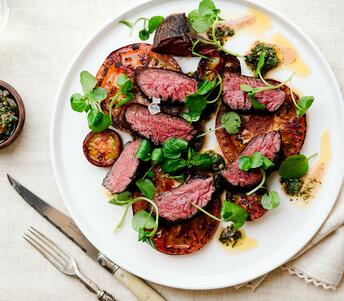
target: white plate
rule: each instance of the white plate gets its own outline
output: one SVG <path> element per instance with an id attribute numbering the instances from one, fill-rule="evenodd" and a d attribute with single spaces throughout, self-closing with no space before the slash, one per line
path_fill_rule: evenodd
<path id="1" fill-rule="evenodd" d="M 282 33 L 298 50 L 304 60 L 311 68 L 311 74 L 305 78 L 296 76 L 293 81 L 293 86 L 307 95 L 314 95 L 316 100 L 308 115 L 309 128 L 302 153 L 311 154 L 318 151 L 321 130 L 328 129 L 331 137 L 332 158 L 320 191 L 307 208 L 301 209 L 290 202 L 286 196 L 282 196 L 281 205 L 256 222 L 245 225 L 246 233 L 258 241 L 258 246 L 252 250 L 232 255 L 220 248 L 216 238 L 200 251 L 194 254 L 185 256 L 168 256 L 155 251 L 147 245 L 137 242 L 137 233 L 132 230 L 129 216 L 122 230 L 113 235 L 114 227 L 124 209 L 107 204 L 107 198 L 100 185 L 107 170 L 93 166 L 86 161 L 82 152 L 82 142 L 88 131 L 85 114 L 74 113 L 70 108 L 69 97 L 72 93 L 80 91 L 79 76 L 80 71 L 87 70 L 94 74 L 110 52 L 125 45 L 139 41 L 136 32 L 132 37 L 128 37 L 128 28 L 117 23 L 122 18 L 134 20 L 140 16 L 167 15 L 177 12 L 187 12 L 198 6 L 198 1 L 187 1 L 179 0 L 163 1 L 159 0 L 141 4 L 114 19 L 94 35 L 77 56 L 67 72 L 56 101 L 52 125 L 51 140 L 52 161 L 57 183 L 64 201 L 71 215 L 88 239 L 108 257 L 127 270 L 145 279 L 168 286 L 191 289 L 211 289 L 235 285 L 253 279 L 270 271 L 284 263 L 299 251 L 313 236 L 327 217 L 336 199 L 343 177 L 343 147 L 341 119 L 343 115 L 342 97 L 333 74 L 323 56 L 314 44 L 298 29 L 271 9 L 242 0 L 216 1 L 216 5 L 223 11 L 222 16 L 227 17 L 233 13 L 244 14 L 249 7 L 259 9 L 271 19 L 272 27 L 265 37 L 277 32 Z M 247 40 L 239 37 L 232 47 L 247 49 Z M 286 69 L 275 73 L 276 79 L 285 79 L 290 72 Z M 279 189 L 277 175 L 272 184 L 275 189 Z"/>

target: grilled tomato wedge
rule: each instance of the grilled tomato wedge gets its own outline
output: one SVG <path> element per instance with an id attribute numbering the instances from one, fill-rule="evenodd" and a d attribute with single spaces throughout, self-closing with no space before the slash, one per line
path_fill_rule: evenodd
<path id="1" fill-rule="evenodd" d="M 83 142 L 83 150 L 84 154 L 88 161 L 94 165 L 102 167 L 108 167 L 112 166 L 119 156 L 121 152 L 122 148 L 122 144 L 118 134 L 112 130 L 108 129 L 99 133 L 90 132 L 85 138 Z"/>

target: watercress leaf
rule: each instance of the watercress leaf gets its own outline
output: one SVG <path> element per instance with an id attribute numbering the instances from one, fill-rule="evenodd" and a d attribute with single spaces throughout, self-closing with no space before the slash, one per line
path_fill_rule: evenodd
<path id="1" fill-rule="evenodd" d="M 148 237 L 146 237 L 145 241 L 143 242 L 145 242 L 151 247 L 154 249 L 156 249 L 156 247 L 154 243 L 154 242 L 150 236 Z"/>
<path id="2" fill-rule="evenodd" d="M 235 228 L 238 229 L 244 224 L 248 216 L 248 214 L 246 210 L 239 206 L 234 203 L 228 201 L 224 201 L 222 205 L 221 212 L 221 216 L 224 222 L 232 221 Z"/>
<path id="3" fill-rule="evenodd" d="M 256 78 L 261 72 L 261 70 L 264 65 L 265 61 L 265 52 L 261 52 L 259 58 L 257 65 L 256 72 L 255 71 Z"/>
<path id="4" fill-rule="evenodd" d="M 297 103 L 298 107 L 297 105 L 296 109 L 298 117 L 300 117 L 304 115 L 309 108 L 310 108 L 314 101 L 314 97 L 312 96 L 302 96 Z"/>
<path id="5" fill-rule="evenodd" d="M 127 191 L 123 192 L 119 194 L 116 194 L 114 197 L 109 200 L 109 203 L 112 204 L 119 206 L 123 206 L 128 204 L 132 199 L 132 193 Z"/>
<path id="6" fill-rule="evenodd" d="M 154 177 L 154 172 L 150 170 L 146 173 L 146 175 L 147 177 L 152 178 Z"/>
<path id="7" fill-rule="evenodd" d="M 254 152 L 251 156 L 251 168 L 257 168 L 262 166 L 263 164 L 263 155 L 259 152 Z"/>
<path id="8" fill-rule="evenodd" d="M 223 160 L 220 155 L 217 154 L 209 151 L 210 152 L 198 153 L 194 152 L 191 156 L 187 163 L 188 166 L 191 167 L 193 166 L 198 168 L 205 169 L 209 169 L 216 165 L 217 164 L 222 163 Z"/>
<path id="9" fill-rule="evenodd" d="M 103 113 L 97 110 L 90 110 L 87 116 L 88 122 L 90 128 L 95 127 L 101 124 L 101 123 L 103 119 Z"/>
<path id="10" fill-rule="evenodd" d="M 233 112 L 226 112 L 222 115 L 221 120 L 221 124 L 228 134 L 235 134 L 239 132 L 241 124 L 241 120 L 239 115 L 237 113 Z"/>
<path id="11" fill-rule="evenodd" d="M 126 94 L 132 90 L 134 86 L 133 85 L 132 81 L 129 79 L 126 81 L 125 81 L 121 87 L 121 92 L 122 94 Z"/>
<path id="12" fill-rule="evenodd" d="M 261 103 L 255 99 L 254 94 L 249 94 L 248 97 L 249 95 L 249 100 L 250 100 L 252 105 L 254 109 L 259 110 L 265 109 L 266 107 L 267 106 Z"/>
<path id="13" fill-rule="evenodd" d="M 202 0 L 199 5 L 199 13 L 201 16 L 210 15 L 215 15 L 215 16 L 220 12 L 216 7 L 213 1 L 209 0 Z"/>
<path id="14" fill-rule="evenodd" d="M 194 112 L 202 112 L 205 108 L 207 105 L 207 101 L 205 97 L 201 95 L 197 94 L 192 94 L 188 96 L 187 97 L 185 101 L 186 104 L 189 109 L 189 111 Z"/>
<path id="15" fill-rule="evenodd" d="M 189 22 L 192 23 L 193 23 L 193 21 L 201 17 L 199 13 L 199 10 L 198 9 L 194 9 L 196 10 L 191 10 L 193 11 L 189 12 L 188 17 Z"/>
<path id="16" fill-rule="evenodd" d="M 118 84 L 116 85 L 122 88 L 123 86 L 124 85 L 125 85 L 127 81 L 130 81 L 127 75 L 123 73 L 122 73 L 118 75 L 116 84 Z"/>
<path id="17" fill-rule="evenodd" d="M 211 28 L 213 21 L 214 20 L 212 20 L 206 16 L 198 18 L 197 18 L 193 20 L 191 24 L 194 30 L 198 33 L 202 33 L 206 32 Z"/>
<path id="18" fill-rule="evenodd" d="M 145 41 L 149 39 L 150 35 L 149 31 L 145 29 L 142 29 L 139 33 L 139 38 L 143 41 Z"/>
<path id="19" fill-rule="evenodd" d="M 102 113 L 102 119 L 100 123 L 101 124 L 95 125 L 91 125 L 90 128 L 93 132 L 101 132 L 105 130 L 111 125 L 112 121 L 112 119 L 110 115 Z"/>
<path id="20" fill-rule="evenodd" d="M 262 197 L 261 202 L 262 207 L 265 209 L 270 210 L 275 208 L 279 206 L 280 202 L 280 199 L 278 193 L 275 191 L 270 191 L 269 193 L 265 193 Z"/>
<path id="21" fill-rule="evenodd" d="M 163 145 L 163 149 L 164 157 L 171 159 L 176 159 L 180 157 L 182 152 L 186 150 L 188 145 L 188 142 L 182 139 L 178 138 L 171 138 L 167 140 L 166 140 Z"/>
<path id="22" fill-rule="evenodd" d="M 85 100 L 81 94 L 77 93 L 76 93 L 72 95 L 70 99 L 72 109 L 77 112 L 82 112 L 86 110 L 87 104 Z"/>
<path id="23" fill-rule="evenodd" d="M 217 82 L 216 78 L 215 80 L 209 81 L 207 80 L 203 81 L 199 84 L 197 94 L 200 95 L 204 95 L 211 91 L 215 86 Z"/>
<path id="24" fill-rule="evenodd" d="M 262 166 L 263 169 L 266 170 L 271 167 L 275 165 L 274 164 L 271 160 L 264 156 L 262 156 L 263 163 Z"/>
<path id="25" fill-rule="evenodd" d="M 251 92 L 253 88 L 246 84 L 241 84 L 240 87 L 241 90 L 245 92 Z"/>
<path id="26" fill-rule="evenodd" d="M 151 157 L 150 155 L 151 145 L 150 141 L 146 139 L 143 139 L 140 144 L 140 145 L 137 150 L 135 154 L 135 158 L 136 157 L 143 161 L 149 161 Z"/>
<path id="27" fill-rule="evenodd" d="M 120 107 L 126 104 L 132 100 L 134 99 L 135 95 L 134 93 L 128 92 L 125 97 L 122 97 L 118 102 L 116 106 L 116 108 Z"/>
<path id="28" fill-rule="evenodd" d="M 179 171 L 185 167 L 186 166 L 186 162 L 184 159 L 180 158 L 178 159 L 165 159 L 162 164 L 162 166 L 164 173 L 170 174 L 174 174 L 175 172 Z"/>
<path id="29" fill-rule="evenodd" d="M 119 22 L 119 23 L 124 25 L 130 28 L 132 28 L 134 24 L 131 22 L 127 20 L 122 20 L 120 21 Z"/>
<path id="30" fill-rule="evenodd" d="M 97 81 L 95 77 L 87 71 L 82 71 L 80 74 L 80 82 L 84 93 L 90 93 L 96 85 Z"/>
<path id="31" fill-rule="evenodd" d="M 165 17 L 159 16 L 154 16 L 150 18 L 148 23 L 148 27 L 149 33 L 153 33 L 159 25 L 163 22 L 164 18 Z"/>
<path id="32" fill-rule="evenodd" d="M 191 123 L 192 122 L 197 122 L 200 118 L 200 114 L 202 113 L 198 112 L 194 112 L 190 111 L 192 112 L 182 112 L 181 115 L 185 120 Z"/>
<path id="33" fill-rule="evenodd" d="M 299 154 L 301 155 L 294 155 L 287 158 L 283 161 L 279 169 L 279 173 L 280 175 L 283 179 L 300 178 L 305 175 L 308 171 L 309 168 L 308 159 L 306 156 Z"/>
<path id="34" fill-rule="evenodd" d="M 151 159 L 155 164 L 158 163 L 162 162 L 164 160 L 164 156 L 163 151 L 161 148 L 157 148 L 152 151 Z"/>
<path id="35" fill-rule="evenodd" d="M 136 183 L 137 186 L 146 198 L 153 199 L 155 194 L 155 187 L 151 180 L 141 178 L 143 179 L 139 179 Z"/>
<path id="36" fill-rule="evenodd" d="M 139 229 L 153 229 L 155 225 L 155 221 L 151 214 L 144 210 L 141 210 L 134 214 L 132 221 L 132 226 L 135 231 L 139 231 Z"/>
<path id="37" fill-rule="evenodd" d="M 89 95 L 92 100 L 95 101 L 100 102 L 105 99 L 107 98 L 107 93 L 105 89 L 101 87 L 96 87 L 91 91 Z"/>
<path id="38" fill-rule="evenodd" d="M 251 157 L 246 155 L 242 155 L 242 157 L 241 155 L 238 161 L 239 168 L 244 171 L 248 171 L 251 167 Z"/>

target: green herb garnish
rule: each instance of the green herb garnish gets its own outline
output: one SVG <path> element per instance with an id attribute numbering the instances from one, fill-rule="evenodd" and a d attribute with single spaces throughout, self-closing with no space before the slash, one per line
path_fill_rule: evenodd
<path id="1" fill-rule="evenodd" d="M 309 168 L 309 160 L 316 156 L 318 154 L 314 154 L 308 158 L 304 155 L 300 154 L 298 155 L 294 155 L 289 157 L 283 161 L 279 169 L 279 173 L 280 175 L 283 179 L 300 178 L 302 177 L 308 172 Z"/>
<path id="2" fill-rule="evenodd" d="M 134 99 L 135 95 L 133 91 L 134 86 L 132 82 L 128 77 L 128 76 L 122 73 L 118 75 L 117 81 L 117 85 L 119 89 L 112 99 L 110 103 L 110 110 L 111 112 L 112 108 L 116 101 L 117 101 L 116 108 L 120 107 L 126 104 L 133 99 Z"/>
<path id="3" fill-rule="evenodd" d="M 221 218 L 219 218 L 206 211 L 206 210 L 196 204 L 192 203 L 192 205 L 205 214 L 215 220 L 221 222 L 233 222 L 233 226 L 237 229 L 239 229 L 245 222 L 248 216 L 248 215 L 247 211 L 238 205 L 229 201 L 225 201 L 222 203 L 221 212 Z"/>
<path id="4" fill-rule="evenodd" d="M 312 105 L 314 101 L 314 97 L 312 96 L 303 96 L 297 101 L 296 101 L 292 88 L 290 88 L 290 89 L 292 100 L 295 106 L 297 115 L 299 117 L 303 116 L 311 106 Z"/>
<path id="5" fill-rule="evenodd" d="M 160 16 L 154 16 L 150 18 L 142 17 L 138 18 L 135 22 L 131 22 L 127 20 L 122 20 L 118 22 L 132 29 L 131 30 L 130 32 L 130 36 L 131 36 L 136 25 L 141 21 L 143 21 L 143 27 L 139 32 L 139 38 L 144 41 L 148 40 L 150 36 L 164 20 L 164 17 Z"/>
<path id="6" fill-rule="evenodd" d="M 138 187 L 145 197 L 149 198 L 150 199 L 154 199 L 155 191 L 155 187 L 152 181 L 148 179 L 143 178 L 136 181 L 137 188 Z"/>
<path id="7" fill-rule="evenodd" d="M 263 75 L 280 64 L 280 60 L 277 55 L 276 50 L 273 46 L 270 46 L 260 42 L 255 45 L 251 50 L 249 54 L 245 56 L 246 63 L 252 67 L 255 71 L 255 76 L 258 77 L 263 78 Z"/>
<path id="8" fill-rule="evenodd" d="M 293 196 L 298 194 L 301 190 L 303 184 L 303 180 L 300 178 L 295 178 L 285 179 L 281 178 L 281 183 L 287 193 L 288 194 Z"/>
<path id="9" fill-rule="evenodd" d="M 224 128 L 228 134 L 236 134 L 239 132 L 241 125 L 241 120 L 239 115 L 235 112 L 230 111 L 232 112 L 225 112 L 221 117 L 221 126 L 218 127 L 214 129 L 208 131 L 197 136 L 197 138 L 204 136 L 210 133 L 218 130 Z"/>
<path id="10" fill-rule="evenodd" d="M 145 201 L 152 205 L 152 209 L 150 213 L 142 213 L 142 211 L 137 212 L 133 217 L 132 224 L 134 230 L 138 232 L 138 241 L 147 242 L 151 247 L 156 248 L 152 240 L 158 228 L 159 218 L 159 211 L 156 203 L 152 200 L 146 197 L 138 197 L 133 199 L 131 193 L 127 192 L 123 192 L 114 196 L 108 203 L 113 204 L 119 206 L 125 206 L 125 210 L 120 220 L 115 227 L 116 232 L 123 224 L 129 209 L 133 204 L 139 201 Z M 155 211 L 155 220 L 152 216 L 153 210 Z"/>
<path id="11" fill-rule="evenodd" d="M 251 102 L 254 109 L 258 110 L 265 109 L 266 105 L 263 104 L 256 100 L 255 95 L 260 92 L 271 90 L 279 89 L 287 83 L 291 81 L 291 80 L 294 75 L 294 72 L 287 80 L 279 84 L 274 86 L 270 85 L 267 83 L 269 85 L 262 87 L 258 87 L 254 88 L 246 84 L 241 84 L 240 87 L 241 90 L 248 93 L 248 97 Z"/>
<path id="12" fill-rule="evenodd" d="M 209 0 L 203 0 L 199 3 L 199 7 L 188 14 L 188 20 L 194 30 L 198 33 L 206 33 L 210 31 L 209 37 L 212 39 L 207 40 L 199 38 L 195 41 L 193 41 L 192 52 L 195 55 L 204 58 L 208 58 L 205 56 L 200 54 L 195 51 L 196 46 L 200 43 L 212 45 L 221 50 L 227 53 L 239 57 L 243 57 L 239 54 L 233 53 L 229 51 L 223 47 L 224 37 L 219 35 L 217 29 L 218 23 L 220 19 L 219 14 L 221 11 L 217 9 L 213 1 Z M 228 31 L 229 35 L 233 32 Z"/>
<path id="13" fill-rule="evenodd" d="M 180 115 L 189 122 L 195 122 L 199 120 L 204 109 L 206 108 L 207 104 L 215 103 L 220 98 L 222 91 L 222 79 L 219 75 L 217 78 L 211 81 L 206 80 L 200 83 L 199 84 L 197 93 L 192 94 L 187 96 L 185 100 L 185 103 L 188 109 L 188 112 L 184 112 Z M 216 89 L 219 89 L 214 99 L 209 98 L 213 95 L 213 93 Z"/>
<path id="14" fill-rule="evenodd" d="M 87 112 L 87 116 L 88 124 L 89 128 L 94 132 L 101 132 L 108 128 L 111 125 L 112 119 L 110 114 L 105 114 L 102 110 L 101 105 L 101 101 L 107 98 L 107 93 L 105 89 L 101 87 L 96 87 L 97 82 L 96 78 L 87 71 L 82 71 L 80 74 L 80 81 L 84 94 L 84 95 L 77 93 L 73 94 L 70 99 L 72 109 L 77 112 Z"/>
<path id="15" fill-rule="evenodd" d="M 143 139 L 140 144 L 135 154 L 135 158 L 136 157 L 143 161 L 149 161 L 151 158 L 151 153 L 150 155 L 151 148 L 151 144 L 149 140 L 145 139 Z"/>
<path id="16" fill-rule="evenodd" d="M 275 208 L 279 206 L 280 202 L 280 198 L 278 193 L 275 191 L 269 191 L 263 195 L 261 200 L 261 204 L 264 209 L 270 210 Z"/>

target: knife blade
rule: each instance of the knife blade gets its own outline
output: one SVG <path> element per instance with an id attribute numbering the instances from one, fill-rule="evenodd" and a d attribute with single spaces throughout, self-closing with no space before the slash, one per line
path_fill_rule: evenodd
<path id="1" fill-rule="evenodd" d="M 165 301 L 167 300 L 141 279 L 127 272 L 114 263 L 103 254 L 84 236 L 79 228 L 71 218 L 57 209 L 47 203 L 25 187 L 8 174 L 6 175 L 11 185 L 24 200 L 42 216 L 73 242 L 91 258 L 112 274 L 126 286 L 142 301 Z"/>

